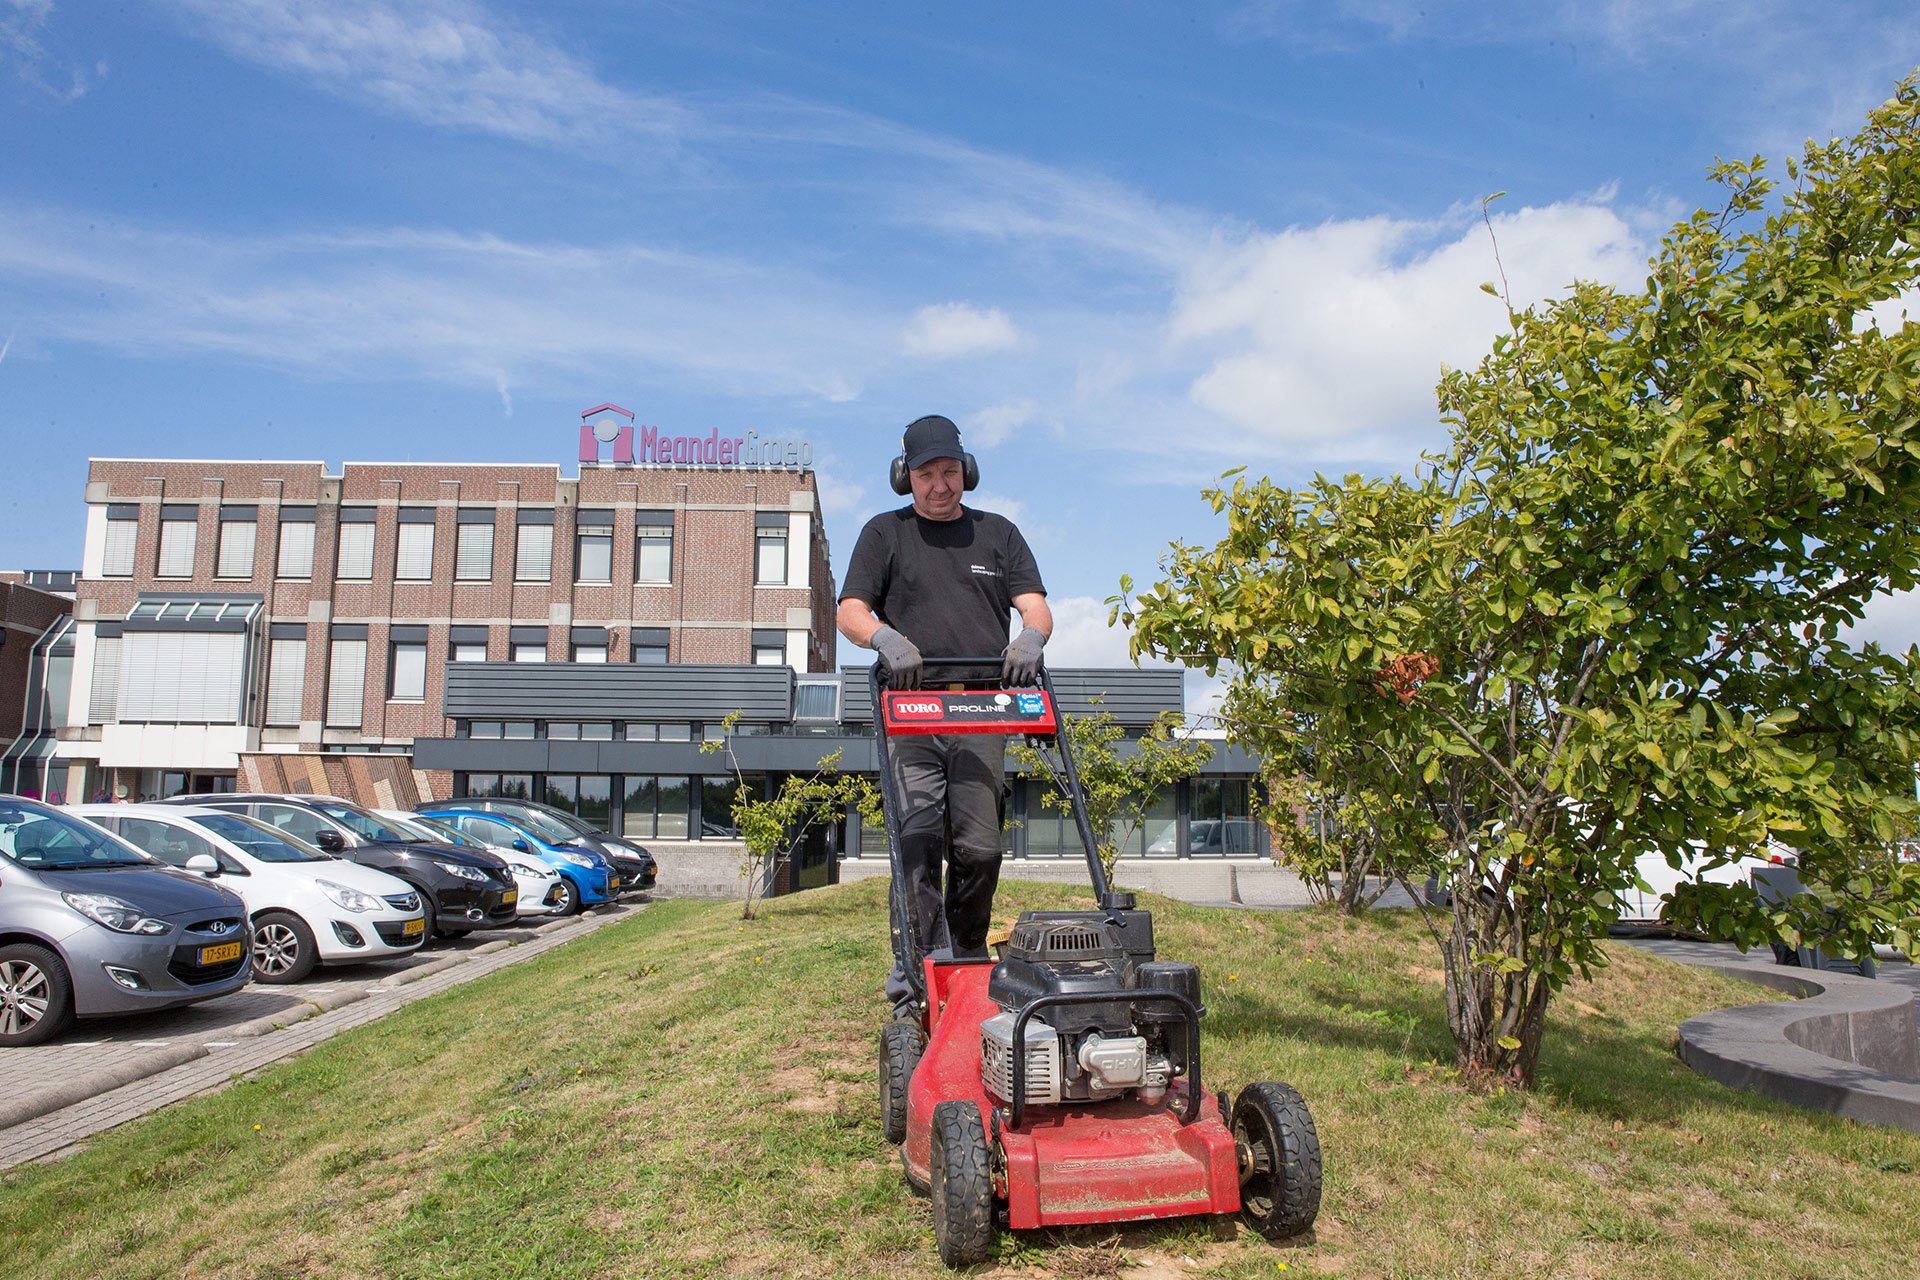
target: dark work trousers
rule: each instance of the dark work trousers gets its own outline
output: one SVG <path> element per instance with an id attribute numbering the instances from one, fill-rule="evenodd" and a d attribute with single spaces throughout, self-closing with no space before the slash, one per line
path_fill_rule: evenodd
<path id="1" fill-rule="evenodd" d="M 923 957 L 947 950 L 960 957 L 984 956 L 993 898 L 1000 870 L 1005 735 L 967 734 L 959 735 L 902 735 L 888 738 L 895 792 L 901 807 L 897 825 L 913 954 Z M 897 960 L 885 988 L 896 1006 L 913 992 Z"/>

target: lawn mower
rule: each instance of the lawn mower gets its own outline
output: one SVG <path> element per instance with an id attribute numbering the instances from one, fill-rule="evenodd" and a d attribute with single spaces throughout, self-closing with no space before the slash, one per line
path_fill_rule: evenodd
<path id="1" fill-rule="evenodd" d="M 885 1138 L 899 1145 L 908 1181 L 930 1197 L 939 1254 L 950 1267 L 970 1266 L 989 1257 L 997 1224 L 1019 1229 L 1242 1212 L 1268 1238 L 1293 1237 L 1312 1226 L 1322 1195 L 1318 1135 L 1304 1098 L 1284 1082 L 1249 1083 L 1233 1102 L 1202 1087 L 1200 1021 L 1204 1012 L 1198 966 L 1156 957 L 1151 913 L 1136 907 L 1134 895 L 1109 888 L 1049 673 L 1042 669 L 1035 688 L 998 688 L 1000 657 L 934 659 L 942 669 L 992 671 L 992 679 L 941 689 L 884 690 L 878 665 L 871 678 L 886 834 L 891 864 L 890 929 L 893 949 L 912 985 L 914 1018 L 896 1017 L 879 1037 L 879 1094 Z M 993 959 L 921 955 L 908 913 L 889 738 L 919 732 L 1020 734 L 1057 757 L 1098 905 L 1094 910 L 1024 912 Z"/>

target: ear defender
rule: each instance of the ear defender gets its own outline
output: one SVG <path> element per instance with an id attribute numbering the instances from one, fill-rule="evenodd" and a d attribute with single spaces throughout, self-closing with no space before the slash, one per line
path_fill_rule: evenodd
<path id="1" fill-rule="evenodd" d="M 896 495 L 905 496 L 911 492 L 910 472 L 906 464 L 905 454 L 895 456 L 891 463 L 889 477 L 891 488 Z M 962 453 L 963 477 L 963 490 L 970 493 L 979 485 L 979 471 L 977 460 L 970 452 Z"/>

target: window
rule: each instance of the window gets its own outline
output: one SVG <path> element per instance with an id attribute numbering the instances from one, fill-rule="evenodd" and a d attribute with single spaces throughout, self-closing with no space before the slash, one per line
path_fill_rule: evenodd
<path id="1" fill-rule="evenodd" d="M 367 641 L 362 636 L 349 638 L 333 637 L 331 644 L 325 722 L 329 727 L 360 728 L 363 718 L 365 669 Z"/>
<path id="2" fill-rule="evenodd" d="M 761 514 L 756 517 L 756 564 L 755 581 L 757 585 L 784 585 L 788 582 L 787 563 L 787 520 L 785 516 Z"/>
<path id="3" fill-rule="evenodd" d="M 89 698 L 88 723 L 97 725 L 111 723 L 116 719 L 120 661 L 121 640 L 119 636 L 96 635 Z"/>
<path id="4" fill-rule="evenodd" d="M 256 816 L 262 821 L 310 845 L 318 846 L 321 832 L 338 829 L 321 817 L 307 810 L 292 806 L 262 804 L 257 807 Z"/>
<path id="5" fill-rule="evenodd" d="M 629 776 L 625 779 L 623 815 L 623 834 L 630 838 L 686 839 L 688 831 L 692 781 L 687 777 L 651 776 Z"/>
<path id="6" fill-rule="evenodd" d="M 581 510 L 577 516 L 575 571 L 576 581 L 584 583 L 611 583 L 612 530 L 612 512 Z"/>
<path id="7" fill-rule="evenodd" d="M 371 509 L 343 509 L 339 529 L 336 578 L 343 580 L 370 580 L 372 576 L 375 526 Z M 364 511 L 364 516 L 357 515 L 358 511 Z"/>
<path id="8" fill-rule="evenodd" d="M 426 657 L 426 641 L 400 640 L 391 644 L 390 682 L 389 697 L 394 700 L 409 701 L 423 701 L 425 697 Z"/>
<path id="9" fill-rule="evenodd" d="M 465 776 L 464 794 L 469 797 L 529 800 L 532 795 L 532 774 L 492 773 L 470 773 Z"/>
<path id="10" fill-rule="evenodd" d="M 315 538 L 312 508 L 291 509 L 282 507 L 280 515 L 276 576 L 283 579 L 309 579 L 312 575 Z"/>
<path id="11" fill-rule="evenodd" d="M 611 777 L 604 775 L 549 775 L 544 778 L 543 802 L 578 816 L 597 830 L 606 830 L 611 814 Z"/>
<path id="12" fill-rule="evenodd" d="M 485 721 L 475 720 L 470 723 L 468 736 L 473 739 L 499 739 L 503 737 L 502 721 Z"/>
<path id="13" fill-rule="evenodd" d="M 799 680 L 795 684 L 793 717 L 795 721 L 838 721 L 840 682 L 835 679 L 816 681 Z"/>
<path id="14" fill-rule="evenodd" d="M 402 521 L 398 527 L 395 575 L 398 580 L 411 581 L 428 580 L 432 578 L 434 550 L 434 527 L 430 510 L 423 520 L 418 513 L 402 512 Z"/>
<path id="15" fill-rule="evenodd" d="M 452 662 L 484 662 L 488 660 L 488 628 L 483 625 L 453 625 L 449 632 L 449 656 Z"/>
<path id="16" fill-rule="evenodd" d="M 260 607 L 260 601 L 217 597 L 139 601 L 122 625 L 116 698 L 116 720 L 133 723 L 240 724 L 247 693 L 247 637 Z"/>
<path id="17" fill-rule="evenodd" d="M 623 725 L 623 736 L 625 741 L 656 741 L 658 737 L 658 725 L 651 723 L 629 722 Z"/>
<path id="18" fill-rule="evenodd" d="M 252 578 L 254 571 L 256 544 L 256 524 L 253 511 L 247 511 L 243 517 L 223 511 L 219 528 L 219 538 L 216 566 L 216 576 L 224 578 Z"/>
<path id="19" fill-rule="evenodd" d="M 545 663 L 547 655 L 545 641 L 536 643 L 532 642 L 515 641 L 512 646 L 511 660 L 516 663 Z"/>
<path id="20" fill-rule="evenodd" d="M 673 517 L 671 511 L 638 511 L 636 517 L 635 581 L 641 583 L 669 583 L 672 577 Z"/>
<path id="21" fill-rule="evenodd" d="M 548 581 L 551 577 L 552 543 L 553 532 L 551 524 L 535 524 L 521 523 L 518 528 L 518 538 L 515 575 L 516 581 Z"/>
<path id="22" fill-rule="evenodd" d="M 303 629 L 297 624 L 275 624 L 274 630 L 287 625 L 302 633 L 297 637 L 274 635 L 270 642 L 265 724 L 269 726 L 296 726 L 300 723 L 304 697 L 304 683 L 307 645 Z"/>
<path id="23" fill-rule="evenodd" d="M 1255 835 L 1251 812 L 1249 783 L 1244 779 L 1202 779 L 1193 781 L 1189 809 L 1189 835 L 1187 853 L 1197 855 L 1251 856 L 1255 853 Z"/>
<path id="24" fill-rule="evenodd" d="M 197 517 L 192 507 L 179 508 L 165 507 L 161 524 L 156 576 L 171 578 L 187 578 L 192 577 L 197 546 Z"/>
<path id="25" fill-rule="evenodd" d="M 775 630 L 755 629 L 751 637 L 751 660 L 754 665 L 775 666 L 786 666 L 785 633 Z"/>
<path id="26" fill-rule="evenodd" d="M 552 721 L 548 723 L 546 736 L 550 740 L 565 740 L 612 741 L 612 722 L 572 722 Z"/>
<path id="27" fill-rule="evenodd" d="M 597 644 L 575 644 L 573 654 L 573 661 L 577 663 L 604 664 L 608 662 L 608 647 L 604 642 Z"/>
<path id="28" fill-rule="evenodd" d="M 632 633 L 631 661 L 636 664 L 665 665 L 669 659 L 669 631 L 664 628 L 635 628 Z"/>
<path id="29" fill-rule="evenodd" d="M 491 579 L 493 570 L 494 528 L 490 512 L 486 523 L 468 522 L 468 513 L 462 511 L 457 536 L 456 579 L 463 581 L 485 581 Z"/>
<path id="30" fill-rule="evenodd" d="M 134 573 L 138 523 L 138 506 L 116 504 L 108 508 L 101 571 L 102 577 L 129 577 Z"/>
<path id="31" fill-rule="evenodd" d="M 737 780 L 730 776 L 708 776 L 700 779 L 701 803 L 700 833 L 703 838 L 738 839 L 740 833 L 733 817 L 733 807 L 743 783 L 750 799 L 765 795 L 764 775 L 746 774 Z"/>

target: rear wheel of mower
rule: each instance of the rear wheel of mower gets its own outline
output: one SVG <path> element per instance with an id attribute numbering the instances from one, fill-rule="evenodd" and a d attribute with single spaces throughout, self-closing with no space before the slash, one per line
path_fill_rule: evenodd
<path id="1" fill-rule="evenodd" d="M 933 1114 L 930 1190 L 938 1254 L 948 1266 L 958 1268 L 983 1262 L 992 1250 L 994 1200 L 985 1131 L 977 1105 L 971 1101 L 956 1100 L 939 1103 Z"/>
<path id="2" fill-rule="evenodd" d="M 1316 1218 L 1321 1199 L 1322 1183 L 1321 1155 L 1316 1129 L 1305 1100 L 1292 1086 L 1277 1081 L 1248 1084 L 1233 1107 L 1231 1127 L 1239 1154 L 1242 1211 L 1256 1229 L 1272 1240 L 1291 1237 L 1307 1230 Z"/>
<path id="3" fill-rule="evenodd" d="M 910 1081 L 924 1049 L 922 1033 L 917 1023 L 894 1021 L 883 1027 L 880 1042 L 879 1065 L 880 1106 L 885 1141 L 897 1145 L 905 1139 Z"/>

